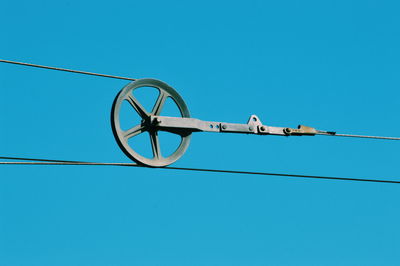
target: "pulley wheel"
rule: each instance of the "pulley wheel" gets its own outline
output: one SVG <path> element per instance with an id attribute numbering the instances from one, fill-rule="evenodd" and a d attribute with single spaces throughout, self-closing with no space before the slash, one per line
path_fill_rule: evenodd
<path id="1" fill-rule="evenodd" d="M 130 83 L 123 88 L 116 97 L 112 106 L 111 119 L 111 124 L 114 136 L 119 146 L 128 157 L 140 164 L 152 167 L 162 167 L 171 164 L 180 158 L 185 152 L 190 142 L 191 133 L 176 133 L 181 139 L 179 145 L 173 153 L 165 158 L 163 155 L 158 132 L 161 130 L 150 122 L 150 116 L 159 116 L 167 99 L 171 98 L 178 108 L 180 112 L 181 117 L 190 117 L 189 111 L 185 103 L 179 94 L 172 87 L 161 81 L 153 79 L 139 79 Z M 133 91 L 142 87 L 151 87 L 158 90 L 159 94 L 153 106 L 152 110 L 146 110 L 140 102 L 133 96 Z M 126 130 L 122 130 L 120 120 L 121 105 L 126 100 L 141 119 L 141 123 Z M 140 134 L 148 134 L 149 138 L 148 145 L 151 145 L 153 156 L 149 158 L 142 155 L 137 152 L 129 145 L 128 140 Z"/>

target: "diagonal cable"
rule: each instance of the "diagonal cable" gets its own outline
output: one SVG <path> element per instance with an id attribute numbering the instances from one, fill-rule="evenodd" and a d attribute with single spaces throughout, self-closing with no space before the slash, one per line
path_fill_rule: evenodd
<path id="1" fill-rule="evenodd" d="M 363 138 L 377 139 L 390 140 L 400 140 L 400 137 L 395 137 L 377 136 L 362 135 L 346 134 L 338 134 L 335 132 L 330 133 L 322 132 L 318 132 L 317 135 L 333 136 L 346 137 Z"/>
<path id="2" fill-rule="evenodd" d="M 134 81 L 137 79 L 131 78 L 118 76 L 112 75 L 103 74 L 91 72 L 75 70 L 63 68 L 46 66 L 42 65 L 13 61 L 1 59 L 0 58 L 0 62 L 11 64 L 26 66 L 31 67 L 46 69 L 60 71 L 75 73 L 80 74 L 96 76 L 110 78 L 126 80 Z"/>
<path id="3" fill-rule="evenodd" d="M 134 81 L 137 79 L 132 78 L 117 76 L 112 75 L 102 74 L 91 72 L 81 71 L 63 68 L 46 66 L 44 65 L 40 65 L 36 64 L 19 62 L 10 60 L 0 59 L 0 62 L 5 63 L 19 65 L 23 66 L 39 68 L 51 70 L 61 71 L 74 73 L 88 75 L 104 77 L 109 78 L 119 79 L 126 80 Z M 394 140 L 400 140 L 400 137 L 396 137 L 374 136 L 361 135 L 347 134 L 338 134 L 335 132 L 318 131 L 317 135 L 338 136 L 344 137 L 365 138 L 375 139 Z"/>
<path id="4" fill-rule="evenodd" d="M 326 176 L 308 175 L 297 174 L 275 173 L 262 172 L 246 171 L 232 170 L 210 169 L 197 168 L 177 167 L 164 167 L 162 168 L 152 168 L 153 169 L 180 170 L 185 171 L 208 172 L 220 173 L 235 174 L 255 175 L 268 176 L 277 176 L 295 178 L 323 179 L 331 180 L 350 181 L 366 182 L 383 183 L 400 184 L 400 181 L 391 180 L 374 178 L 363 178 L 341 177 Z M 7 157 L 0 157 L 0 159 L 13 160 L 21 160 L 14 162 L 4 161 L 0 162 L 0 165 L 53 165 L 76 166 L 119 166 L 132 167 L 151 168 L 134 163 L 109 163 L 89 162 L 62 160 L 39 159 L 29 158 Z"/>

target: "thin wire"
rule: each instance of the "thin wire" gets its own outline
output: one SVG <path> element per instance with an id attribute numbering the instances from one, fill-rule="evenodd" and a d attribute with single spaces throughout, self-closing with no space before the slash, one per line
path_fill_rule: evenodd
<path id="1" fill-rule="evenodd" d="M 47 66 L 20 62 L 8 60 L 0 59 L 0 62 L 4 63 L 20 65 L 24 66 L 40 68 L 52 70 L 68 72 L 87 75 L 97 76 L 109 78 L 119 79 L 126 80 L 134 81 L 137 79 L 131 78 L 118 76 L 88 72 L 62 68 L 54 67 Z M 316 135 L 338 136 L 346 137 L 365 138 L 377 139 L 394 140 L 400 140 L 400 138 L 398 137 L 393 137 L 371 136 L 364 135 L 342 134 L 336 134 L 336 132 L 319 131 Z"/>
<path id="2" fill-rule="evenodd" d="M 348 134 L 326 133 L 318 133 L 318 135 L 335 136 L 347 137 L 364 138 L 378 139 L 393 140 L 400 140 L 400 138 L 398 137 L 387 137 L 377 136 L 359 135 Z"/>
<path id="3" fill-rule="evenodd" d="M 91 72 L 81 71 L 69 69 L 40 65 L 28 63 L 19 62 L 1 59 L 0 58 L 0 62 L 4 63 L 20 65 L 24 66 L 40 68 L 52 70 L 68 72 L 80 74 L 96 76 L 118 79 L 134 81 L 137 79 L 131 78 L 118 76 L 103 74 L 95 73 Z"/>
<path id="4" fill-rule="evenodd" d="M 270 176 L 294 177 L 301 178 L 324 179 L 333 180 L 366 182 L 383 183 L 400 184 L 400 181 L 389 180 L 370 178 L 355 178 L 337 177 L 325 176 L 305 175 L 295 174 L 273 173 L 262 172 L 244 171 L 229 170 L 211 169 L 194 168 L 178 167 L 164 167 L 162 168 L 157 168 L 157 169 L 180 170 L 185 171 L 208 172 L 220 173 L 253 175 Z M 27 158 L 5 157 L 0 157 L 0 159 L 22 160 L 18 162 L 0 162 L 0 165 L 60 165 L 69 166 L 73 165 L 80 166 L 120 166 L 131 167 L 152 168 L 150 167 L 143 166 L 133 163 L 106 163 L 90 162 L 70 161 L 60 160 L 38 159 Z"/>

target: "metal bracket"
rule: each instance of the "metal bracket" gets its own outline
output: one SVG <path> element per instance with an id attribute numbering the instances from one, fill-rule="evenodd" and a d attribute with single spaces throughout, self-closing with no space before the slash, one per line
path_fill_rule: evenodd
<path id="1" fill-rule="evenodd" d="M 314 128 L 302 125 L 299 125 L 297 129 L 287 128 L 284 129 L 285 134 L 288 135 L 308 135 L 312 136 L 318 133 L 318 131 Z"/>
<path id="2" fill-rule="evenodd" d="M 190 142 L 190 137 L 193 132 L 237 133 L 261 135 L 296 136 L 307 135 L 311 136 L 317 134 L 328 135 L 336 134 L 334 132 L 320 131 L 310 127 L 300 126 L 297 129 L 285 127 L 275 127 L 264 125 L 256 115 L 251 115 L 246 124 L 231 123 L 210 121 L 205 121 L 194 118 L 190 118 L 190 113 L 185 103 L 179 94 L 171 87 L 162 81 L 151 79 L 140 79 L 126 85 L 120 92 L 115 99 L 112 107 L 111 116 L 111 124 L 113 132 L 118 144 L 128 157 L 140 164 L 152 167 L 160 167 L 168 165 L 179 159 L 185 152 Z M 126 130 L 121 129 L 120 116 L 121 106 L 123 102 L 129 103 L 141 119 L 141 123 Z M 151 110 L 145 109 L 139 101 L 135 98 L 134 91 L 142 87 L 151 87 L 158 91 L 158 96 Z M 164 155 L 159 136 L 159 131 L 167 131 L 179 135 L 181 140 L 175 151 L 171 154 Z M 148 133 L 152 152 L 152 156 L 148 157 L 144 156 L 134 149 L 129 142 L 132 138 L 144 133 Z M 162 110 L 167 98 L 171 98 L 180 112 L 180 116 L 174 117 L 161 116 Z"/>
<path id="3" fill-rule="evenodd" d="M 209 132 L 232 133 L 256 134 L 259 135 L 276 135 L 287 136 L 294 135 L 298 136 L 303 135 L 314 135 L 319 132 L 314 128 L 301 125 L 296 129 L 285 127 L 275 127 L 263 125 L 260 120 L 256 115 L 251 115 L 247 123 L 248 124 L 229 123 L 223 122 L 205 121 L 194 118 L 171 117 L 161 116 L 150 116 L 150 121 L 157 129 L 176 133 L 189 134 L 193 132 Z"/>

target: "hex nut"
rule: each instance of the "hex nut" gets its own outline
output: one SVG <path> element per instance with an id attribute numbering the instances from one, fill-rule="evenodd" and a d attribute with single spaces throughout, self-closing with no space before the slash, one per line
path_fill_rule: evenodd
<path id="1" fill-rule="evenodd" d="M 289 134 L 293 131 L 289 128 L 285 128 L 284 131 L 285 133 Z"/>

